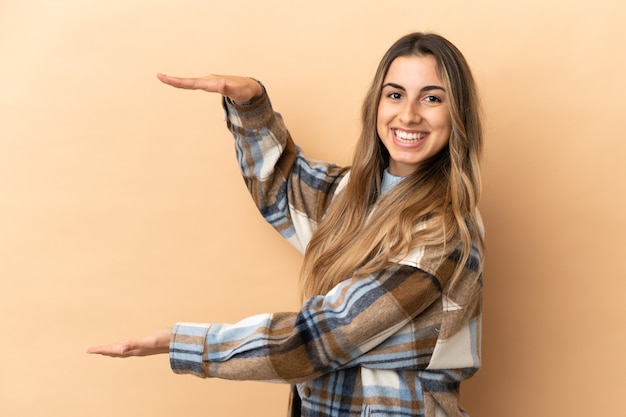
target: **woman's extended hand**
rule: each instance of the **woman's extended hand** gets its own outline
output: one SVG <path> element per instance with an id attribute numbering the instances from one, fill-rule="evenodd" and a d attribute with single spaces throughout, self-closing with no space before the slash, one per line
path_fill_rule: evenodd
<path id="1" fill-rule="evenodd" d="M 208 75 L 204 77 L 189 78 L 174 77 L 158 73 L 157 77 L 164 83 L 175 87 L 184 89 L 201 90 L 220 94 L 228 97 L 237 103 L 241 104 L 249 102 L 262 94 L 262 89 L 259 83 L 253 79 L 248 77 L 217 75 Z"/>
<path id="2" fill-rule="evenodd" d="M 169 353 L 169 345 L 172 328 L 165 328 L 149 336 L 141 338 L 124 340 L 112 344 L 100 346 L 90 347 L 86 352 L 92 354 L 98 354 L 113 357 L 120 357 L 122 358 L 134 356 L 145 356 Z"/>

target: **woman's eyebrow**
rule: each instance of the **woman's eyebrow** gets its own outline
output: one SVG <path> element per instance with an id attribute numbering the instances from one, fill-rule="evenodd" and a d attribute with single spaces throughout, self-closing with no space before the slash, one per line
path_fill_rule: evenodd
<path id="1" fill-rule="evenodd" d="M 430 85 L 422 88 L 421 91 L 426 92 L 424 91 L 440 90 L 444 92 L 445 94 L 446 90 L 443 87 L 435 85 Z"/>
<path id="2" fill-rule="evenodd" d="M 423 92 L 435 90 L 440 90 L 444 92 L 445 94 L 446 90 L 443 87 L 435 85 L 430 85 L 422 87 L 420 91 Z M 390 87 L 404 91 L 407 91 L 404 87 L 400 85 L 395 83 L 390 82 L 385 84 L 384 84 L 382 88 Z"/>
<path id="3" fill-rule="evenodd" d="M 406 89 L 402 86 L 398 84 L 393 83 L 389 82 L 391 83 L 387 83 L 382 86 L 383 89 L 387 87 L 390 87 L 401 90 L 405 90 Z"/>

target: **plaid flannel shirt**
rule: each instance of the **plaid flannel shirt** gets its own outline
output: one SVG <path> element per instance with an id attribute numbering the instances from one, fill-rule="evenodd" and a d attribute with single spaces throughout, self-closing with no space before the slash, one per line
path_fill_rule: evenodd
<path id="1" fill-rule="evenodd" d="M 463 277 L 450 293 L 443 290 L 458 260 L 458 252 L 450 245 L 446 248 L 418 247 L 394 265 L 367 278 L 342 282 L 326 295 L 311 297 L 297 312 L 256 315 L 234 324 L 177 323 L 173 331 L 170 348 L 170 361 L 173 372 L 237 380 L 253 380 L 294 384 L 301 399 L 303 416 L 408 416 L 451 417 L 468 415 L 459 405 L 459 384 L 479 370 L 480 358 L 481 302 L 480 254 L 475 249 L 466 265 Z M 237 157 L 246 183 L 264 218 L 294 246 L 302 252 L 327 208 L 349 177 L 349 169 L 305 159 L 292 140 L 279 114 L 273 111 L 269 98 L 265 92 L 262 97 L 247 105 L 238 105 L 227 99 L 223 101 L 228 126 L 235 138 Z"/>

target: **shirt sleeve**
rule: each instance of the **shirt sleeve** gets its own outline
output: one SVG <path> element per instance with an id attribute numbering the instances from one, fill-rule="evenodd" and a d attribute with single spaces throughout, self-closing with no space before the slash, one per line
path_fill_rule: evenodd
<path id="1" fill-rule="evenodd" d="M 406 264 L 397 264 L 367 278 L 345 280 L 326 295 L 309 298 L 298 312 L 288 313 L 263 314 L 247 318 L 235 324 L 200 324 L 178 323 L 173 330 L 170 348 L 170 364 L 175 373 L 190 373 L 200 377 L 215 377 L 227 379 L 296 383 L 311 379 L 335 370 L 355 366 L 385 369 L 427 369 L 442 335 L 451 327 L 470 321 L 477 311 L 472 301 L 449 310 L 442 290 L 458 259 L 452 252 L 441 261 L 434 274 Z M 479 280 L 480 272 L 472 270 L 474 263 L 468 262 L 465 276 L 458 290 L 466 294 Z M 470 357 L 458 367 L 472 366 L 477 358 Z"/>
<path id="2" fill-rule="evenodd" d="M 264 87 L 262 96 L 250 103 L 241 106 L 226 98 L 223 101 L 228 127 L 235 139 L 237 158 L 243 177 L 255 204 L 267 222 L 271 225 L 298 250 L 303 252 L 313 232 L 326 210 L 339 186 L 345 181 L 348 170 L 331 163 L 326 163 L 305 158 L 300 148 L 296 146 L 279 113 L 273 111 L 269 98 Z"/>
<path id="3" fill-rule="evenodd" d="M 229 379 L 295 383 L 310 379 L 345 366 L 380 344 L 403 327 L 424 310 L 440 296 L 439 284 L 433 276 L 415 268 L 400 265 L 374 276 L 357 280 L 348 280 L 338 285 L 325 296 L 316 296 L 307 301 L 299 312 L 263 314 L 247 318 L 235 324 L 200 324 L 178 323 L 173 330 L 170 348 L 170 361 L 175 373 L 190 373 L 202 377 L 216 377 Z M 433 346 L 436 339 L 436 331 L 431 336 Z M 412 350 L 415 341 L 411 340 L 409 344 Z"/>

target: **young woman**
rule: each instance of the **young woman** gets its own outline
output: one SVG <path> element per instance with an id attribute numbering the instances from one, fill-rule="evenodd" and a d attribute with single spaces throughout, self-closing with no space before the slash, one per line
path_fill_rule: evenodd
<path id="1" fill-rule="evenodd" d="M 230 325 L 178 323 L 151 336 L 88 349 L 90 353 L 124 357 L 169 353 L 173 372 L 228 379 L 282 382 L 293 385 L 293 416 L 466 416 L 459 402 L 459 384 L 477 371 L 480 363 L 481 277 L 483 247 L 482 228 L 477 208 L 480 192 L 479 160 L 483 144 L 476 88 L 465 58 L 449 41 L 436 34 L 412 33 L 395 42 L 382 59 L 362 108 L 362 131 L 352 165 L 347 168 L 306 160 L 294 143 L 279 114 L 274 112 L 263 85 L 250 78 L 213 75 L 201 78 L 179 78 L 159 75 L 160 80 L 174 87 L 205 90 L 223 95 L 228 127 L 235 138 L 238 160 L 251 195 L 266 220 L 305 255 L 301 273 L 303 305 L 298 312 L 258 315 Z"/>

